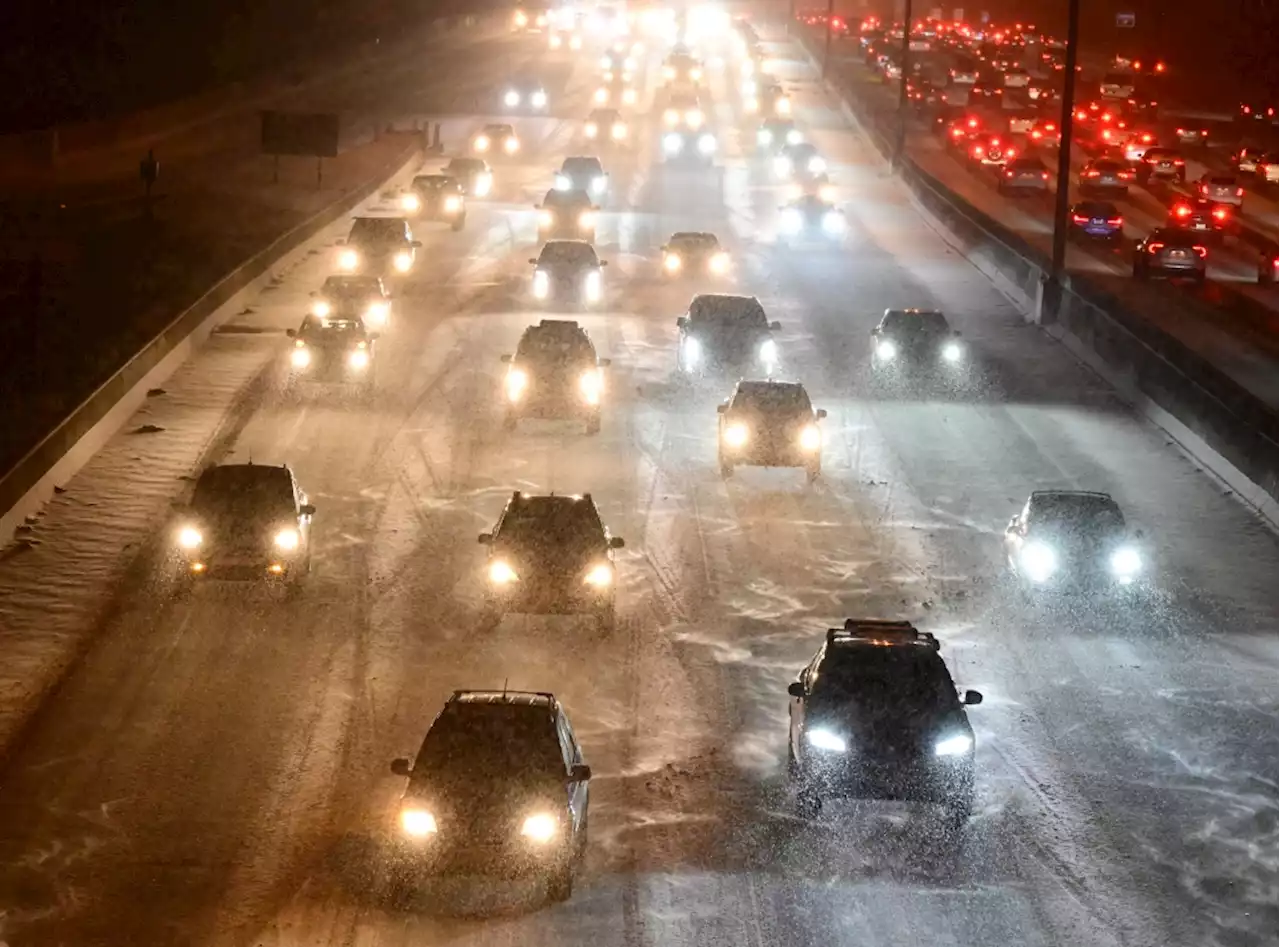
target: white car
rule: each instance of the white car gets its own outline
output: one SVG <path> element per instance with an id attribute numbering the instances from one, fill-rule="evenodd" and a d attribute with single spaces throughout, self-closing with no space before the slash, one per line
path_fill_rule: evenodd
<path id="1" fill-rule="evenodd" d="M 1218 204 L 1230 204 L 1239 209 L 1243 203 L 1244 189 L 1239 184 L 1234 175 L 1206 172 L 1196 183 L 1196 191 L 1203 198 Z"/>
<path id="2" fill-rule="evenodd" d="M 1257 161 L 1256 172 L 1259 178 L 1269 184 L 1275 184 L 1280 183 L 1280 158 L 1275 151 L 1264 155 Z"/>

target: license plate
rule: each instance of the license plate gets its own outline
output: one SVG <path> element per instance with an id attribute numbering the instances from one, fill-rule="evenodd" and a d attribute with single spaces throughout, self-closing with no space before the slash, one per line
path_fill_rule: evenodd
<path id="1" fill-rule="evenodd" d="M 1160 162 L 1158 167 L 1162 170 L 1170 170 L 1174 167 L 1170 162 Z"/>
<path id="2" fill-rule="evenodd" d="M 1174 250 L 1170 252 L 1170 258 L 1178 260 L 1187 259 L 1187 253 L 1183 250 Z"/>
<path id="3" fill-rule="evenodd" d="M 1208 226 L 1204 223 L 1197 223 L 1194 225 L 1194 229 L 1199 230 L 1206 230 Z"/>

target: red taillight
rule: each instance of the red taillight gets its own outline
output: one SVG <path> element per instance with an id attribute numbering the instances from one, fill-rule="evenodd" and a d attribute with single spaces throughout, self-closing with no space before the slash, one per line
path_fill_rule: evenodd
<path id="1" fill-rule="evenodd" d="M 1236 196 L 1239 197 L 1243 196 L 1243 188 L 1241 187 L 1237 187 L 1236 190 Z"/>
<path id="2" fill-rule="evenodd" d="M 1176 134 L 1181 136 L 1186 134 L 1186 130 L 1182 128 L 1176 128 Z"/>
<path id="3" fill-rule="evenodd" d="M 1049 176 L 1048 172 L 1042 172 L 1041 174 L 1042 180 L 1048 180 Z"/>
<path id="4" fill-rule="evenodd" d="M 1073 214 L 1071 219 L 1073 223 L 1079 224 L 1083 224 L 1088 222 L 1090 218 L 1076 214 Z"/>
<path id="5" fill-rule="evenodd" d="M 1045 132 L 1052 132 L 1056 131 L 1056 127 L 1053 123 L 1045 124 Z"/>
<path id="6" fill-rule="evenodd" d="M 1016 155 L 1016 149 L 1012 148 L 1008 148 L 1010 149 L 1006 149 L 1005 153 L 1007 157 L 1012 157 Z"/>
<path id="7" fill-rule="evenodd" d="M 1141 136 L 1142 143 L 1149 143 L 1153 141 L 1153 137 L 1149 134 L 1145 134 Z"/>
<path id="8" fill-rule="evenodd" d="M 1212 217 L 1218 220 L 1225 220 L 1227 217 L 1227 213 L 1225 209 L 1221 208 L 1217 208 L 1212 211 Z"/>
<path id="9" fill-rule="evenodd" d="M 1156 242 L 1148 245 L 1148 252 L 1153 253 L 1157 252 L 1164 247 L 1163 243 Z"/>
<path id="10" fill-rule="evenodd" d="M 1110 130 L 1104 130 L 1102 133 L 1102 138 L 1107 141 L 1111 140 L 1112 136 Z"/>
<path id="11" fill-rule="evenodd" d="M 1117 217 L 1115 218 L 1111 218 L 1107 220 L 1107 224 L 1118 227 L 1123 225 L 1123 217 Z"/>
<path id="12" fill-rule="evenodd" d="M 979 146 L 974 146 L 972 154 L 977 157 L 981 157 L 983 153 L 983 149 Z"/>
<path id="13" fill-rule="evenodd" d="M 1193 248 L 1196 253 L 1202 258 L 1207 257 L 1207 249 L 1203 246 L 1199 245 L 1195 245 Z"/>
<path id="14" fill-rule="evenodd" d="M 1181 218 L 1187 217 L 1191 215 L 1191 208 L 1184 205 L 1176 207 L 1174 211 L 1175 215 Z"/>
<path id="15" fill-rule="evenodd" d="M 1084 177 L 1095 178 L 1100 176 L 1100 172 L 1093 170 L 1085 172 Z"/>

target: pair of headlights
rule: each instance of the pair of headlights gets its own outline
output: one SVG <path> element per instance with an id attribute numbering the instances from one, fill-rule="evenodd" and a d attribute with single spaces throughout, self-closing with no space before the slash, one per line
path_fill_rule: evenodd
<path id="1" fill-rule="evenodd" d="M 341 251 L 338 258 L 338 265 L 340 269 L 347 271 L 353 271 L 358 268 L 361 262 L 361 255 L 356 249 L 346 248 Z M 407 250 L 400 250 L 392 258 L 392 265 L 396 272 L 406 273 L 412 268 L 414 260 L 413 254 Z"/>
<path id="2" fill-rule="evenodd" d="M 848 752 L 848 740 L 830 729 L 819 727 L 806 730 L 805 735 L 807 743 L 816 749 L 827 753 L 842 754 Z M 936 740 L 934 747 L 934 756 L 942 758 L 962 757 L 973 749 L 973 739 L 968 734 L 958 733 Z"/>
<path id="3" fill-rule="evenodd" d="M 723 437 L 725 444 L 731 448 L 742 448 L 748 443 L 751 437 L 751 432 L 747 425 L 741 422 L 735 422 L 728 425 L 724 431 Z M 818 451 L 822 445 L 821 433 L 817 425 L 809 424 L 802 429 L 798 438 L 798 446 L 804 451 L 810 453 Z"/>
<path id="4" fill-rule="evenodd" d="M 519 575 L 511 564 L 505 560 L 495 559 L 488 566 L 488 580 L 493 586 L 506 587 L 520 581 Z M 604 561 L 590 567 L 583 576 L 582 583 L 596 589 L 605 589 L 612 585 L 614 578 L 613 567 Z"/>
<path id="5" fill-rule="evenodd" d="M 283 552 L 290 552 L 296 550 L 300 544 L 300 532 L 295 528 L 290 527 L 277 531 L 273 537 L 273 544 L 276 549 Z M 177 540 L 179 547 L 190 552 L 199 549 L 204 543 L 204 536 L 196 526 L 185 526 L 178 531 Z"/>
<path id="6" fill-rule="evenodd" d="M 552 814 L 545 811 L 528 815 L 521 823 L 520 836 L 535 844 L 544 845 L 554 840 L 560 833 L 560 821 Z M 414 806 L 407 806 L 401 810 L 400 819 L 401 829 L 410 837 L 422 839 L 437 835 L 439 831 L 439 824 L 433 813 L 425 808 Z"/>
<path id="7" fill-rule="evenodd" d="M 729 255 L 722 251 L 714 254 L 707 260 L 707 268 L 713 275 L 722 275 L 728 272 L 730 261 Z M 669 251 L 664 257 L 663 267 L 668 273 L 678 273 L 684 268 L 684 258 L 678 253 Z"/>
<path id="8" fill-rule="evenodd" d="M 683 136 L 677 133 L 672 133 L 663 138 L 663 148 L 665 153 L 670 156 L 682 154 L 686 148 L 686 142 Z M 713 135 L 707 133 L 698 137 L 695 146 L 698 153 L 704 156 L 709 156 L 716 151 L 717 143 Z"/>
<path id="9" fill-rule="evenodd" d="M 578 389 L 581 396 L 588 405 L 593 406 L 600 404 L 604 385 L 602 373 L 598 368 L 584 372 L 579 378 Z M 505 379 L 506 394 L 510 402 L 518 402 L 523 398 L 529 383 L 529 376 L 523 369 L 512 367 L 508 372 Z"/>
<path id="10" fill-rule="evenodd" d="M 418 194 L 409 193 L 402 196 L 400 202 L 401 209 L 410 213 L 416 213 L 422 209 L 422 199 Z M 458 213 L 462 208 L 462 199 L 456 195 L 449 195 L 444 198 L 441 205 L 443 213 Z"/>
<path id="11" fill-rule="evenodd" d="M 883 339 L 875 345 L 875 353 L 878 359 L 885 361 L 890 361 L 897 357 L 899 350 L 897 343 L 889 339 Z M 941 347 L 941 355 L 944 360 L 951 363 L 959 362 L 963 356 L 963 347 L 959 341 L 948 341 Z"/>
<path id="12" fill-rule="evenodd" d="M 1046 582 L 1059 572 L 1061 565 L 1057 551 L 1047 543 L 1033 539 L 1019 549 L 1018 560 L 1023 574 L 1037 584 Z M 1108 566 L 1112 574 L 1119 582 L 1127 584 L 1137 578 L 1142 569 L 1142 557 L 1136 549 L 1130 546 L 1121 546 L 1113 551 L 1108 559 Z"/>
<path id="13" fill-rule="evenodd" d="M 821 220 L 821 228 L 824 233 L 832 237 L 842 235 L 846 229 L 846 221 L 839 211 L 832 209 L 823 213 Z M 805 217 L 800 211 L 794 208 L 789 208 L 782 214 L 781 229 L 784 234 L 793 235 L 798 234 L 804 229 Z"/>

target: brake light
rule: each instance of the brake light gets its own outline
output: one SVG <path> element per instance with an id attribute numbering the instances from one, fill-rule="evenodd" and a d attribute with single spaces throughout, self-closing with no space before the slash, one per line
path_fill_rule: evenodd
<path id="1" fill-rule="evenodd" d="M 1079 224 L 1083 224 L 1088 222 L 1089 218 L 1078 214 L 1073 214 L 1071 219 L 1073 223 Z"/>
<path id="2" fill-rule="evenodd" d="M 979 146 L 975 146 L 972 152 L 974 156 L 979 157 L 983 154 L 983 149 Z"/>
<path id="3" fill-rule="evenodd" d="M 1101 137 L 1105 140 L 1110 141 L 1112 137 L 1110 130 L 1104 130 Z"/>
<path id="4" fill-rule="evenodd" d="M 1237 187 L 1236 190 L 1236 196 L 1239 197 L 1243 196 L 1243 188 L 1241 187 Z"/>
<path id="5" fill-rule="evenodd" d="M 1016 155 L 1016 149 L 1012 148 L 1008 148 L 1005 152 L 1007 157 L 1012 157 Z"/>
<path id="6" fill-rule="evenodd" d="M 1227 211 L 1223 208 L 1217 208 L 1212 211 L 1212 217 L 1218 220 L 1225 220 L 1227 217 Z"/>
<path id="7" fill-rule="evenodd" d="M 1094 170 L 1090 170 L 1084 173 L 1084 177 L 1095 178 L 1100 176 L 1100 172 Z"/>
<path id="8" fill-rule="evenodd" d="M 1121 217 L 1107 219 L 1107 223 L 1112 226 L 1118 227 L 1123 225 L 1123 218 Z"/>
<path id="9" fill-rule="evenodd" d="M 1176 135 L 1182 136 L 1187 133 L 1185 129 L 1181 128 L 1176 128 Z"/>
<path id="10" fill-rule="evenodd" d="M 1175 208 L 1174 212 L 1177 217 L 1184 218 L 1190 216 L 1191 212 L 1191 208 L 1187 206 L 1183 205 Z"/>
<path id="11" fill-rule="evenodd" d="M 1045 132 L 1052 132 L 1056 131 L 1056 125 L 1052 123 L 1045 124 Z"/>
<path id="12" fill-rule="evenodd" d="M 1164 244 L 1159 242 L 1149 244 L 1147 248 L 1149 252 L 1154 254 L 1164 247 Z"/>
<path id="13" fill-rule="evenodd" d="M 1199 245 L 1195 245 L 1193 248 L 1198 255 L 1202 258 L 1207 258 L 1207 249 L 1203 246 Z"/>
<path id="14" fill-rule="evenodd" d="M 1048 180 L 1049 176 L 1048 172 L 1042 172 L 1041 174 L 1042 180 Z"/>
<path id="15" fill-rule="evenodd" d="M 1174 161 L 1175 166 L 1182 166 L 1186 163 L 1182 158 L 1175 158 Z"/>
<path id="16" fill-rule="evenodd" d="M 1153 140 L 1153 136 L 1149 134 L 1144 134 L 1140 137 L 1143 143 L 1149 143 Z"/>

